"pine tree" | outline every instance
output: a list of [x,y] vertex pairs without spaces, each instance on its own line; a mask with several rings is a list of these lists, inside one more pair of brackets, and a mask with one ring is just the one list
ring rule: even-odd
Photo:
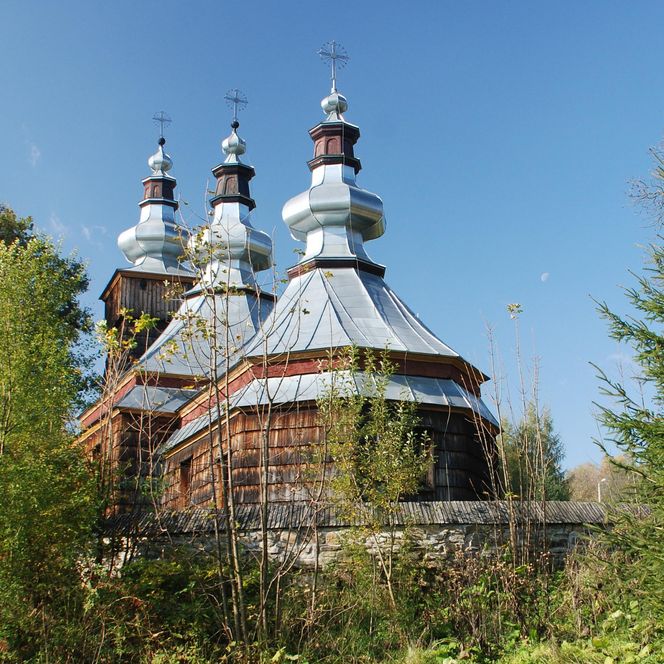
[[618,545],[630,558],[631,564],[616,570],[643,601],[661,618],[664,614],[664,557],[662,546],[664,530],[664,377],[664,248],[662,235],[657,235],[656,241],[648,249],[648,266],[644,275],[637,277],[637,285],[625,292],[635,311],[635,315],[623,316],[613,311],[604,303],[600,304],[600,313],[608,321],[611,338],[630,346],[640,370],[639,380],[642,386],[635,395],[621,382],[610,379],[605,373],[600,372],[604,395],[612,399],[615,405],[601,407],[600,421],[610,433],[610,439],[623,454],[618,463],[626,470],[641,478],[636,486],[637,501],[647,507],[648,513],[644,515],[643,510],[622,513],[612,534],[613,543]]
[[553,421],[550,411],[546,408],[539,412],[535,404],[529,403],[521,420],[516,423],[502,421],[501,434],[507,468],[504,469],[504,482],[510,492],[523,500],[569,500],[570,496],[569,485],[562,467],[564,456],[564,448],[559,436],[554,430]]

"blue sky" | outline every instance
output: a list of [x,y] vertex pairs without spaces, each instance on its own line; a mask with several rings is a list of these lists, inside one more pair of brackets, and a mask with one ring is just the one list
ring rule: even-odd
[[202,213],[211,168],[221,160],[219,142],[227,135],[230,113],[222,99],[228,88],[241,87],[250,100],[239,131],[248,143],[247,161],[254,165],[255,225],[274,234],[278,268],[285,269],[297,259],[280,213],[284,201],[308,186],[309,130],[321,117],[319,101],[328,90],[327,71],[314,53],[323,42],[335,38],[346,46],[352,61],[339,77],[339,86],[350,102],[347,118],[363,130],[356,152],[364,165],[358,182],[384,198],[388,233],[366,247],[374,259],[387,265],[386,280],[439,337],[488,373],[491,369],[486,328],[492,325],[500,368],[515,407],[519,399],[514,323],[505,310],[508,303],[522,304],[519,328],[526,374],[537,357],[540,401],[549,406],[567,451],[567,466],[598,458],[593,401],[598,400],[598,382],[590,361],[616,372],[620,361],[630,371],[628,351],[609,340],[591,298],[604,299],[620,311],[627,308],[619,286],[632,283],[627,269],[641,270],[643,246],[654,233],[628,200],[629,180],[646,176],[652,167],[648,149],[659,143],[664,127],[664,3],[611,1],[373,1],[338,3],[234,1],[48,2],[3,0],[0,6],[0,91],[0,198],[87,260],[93,284],[87,302],[101,318],[98,296],[114,270],[125,263],[115,243],[119,232],[137,222],[141,185],[158,133],[150,117],[163,108],[174,118],[166,135],[186,219],[193,224]]

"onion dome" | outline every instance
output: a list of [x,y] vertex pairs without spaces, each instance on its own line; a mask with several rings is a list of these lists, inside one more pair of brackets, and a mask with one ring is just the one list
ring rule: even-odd
[[163,147],[165,143],[165,139],[163,137],[159,140],[157,152],[148,159],[148,164],[154,175],[165,175],[173,167],[173,162],[169,155],[164,152]]
[[237,131],[239,127],[239,122],[235,120],[231,123],[232,133],[227,138],[222,141],[222,150],[227,156],[224,163],[239,163],[240,161],[239,157],[246,152],[246,142],[238,136]]
[[347,99],[335,90],[321,101],[321,106],[327,117],[326,121],[330,122],[339,121],[344,121],[343,114],[348,108]]
[[222,149],[227,158],[212,170],[213,174],[217,179],[215,193],[210,202],[213,207],[213,217],[210,225],[200,230],[190,241],[190,248],[200,264],[205,264],[201,286],[256,290],[255,273],[269,268],[272,264],[272,243],[269,235],[252,227],[251,214],[256,202],[251,198],[249,182],[255,175],[254,168],[243,163],[240,158],[246,151],[246,142],[236,134],[240,122],[233,120],[231,133],[222,143]]
[[335,89],[321,101],[321,106],[326,115],[326,119],[308,132],[314,142],[314,157],[308,164],[312,178],[310,188],[291,199],[283,206],[282,215],[294,239],[306,242],[306,250],[299,263],[307,269],[318,265],[327,267],[361,263],[370,269],[384,274],[384,269],[373,262],[366,253],[363,243],[381,236],[386,231],[382,200],[379,196],[357,186],[355,177],[361,168],[360,160],[355,157],[354,147],[360,135],[360,128],[344,120],[343,113],[348,109],[348,101]]
[[168,174],[173,164],[172,158],[163,151],[165,140],[162,136],[159,140],[158,151],[148,159],[148,164],[153,174],[143,180],[144,190],[144,199],[138,204],[141,209],[139,223],[135,226],[122,232],[118,239],[118,246],[135,270],[154,273],[175,274],[182,272],[190,273],[180,265],[184,252],[184,244],[188,237],[188,232],[176,223],[175,214],[179,204],[174,198],[175,179]]

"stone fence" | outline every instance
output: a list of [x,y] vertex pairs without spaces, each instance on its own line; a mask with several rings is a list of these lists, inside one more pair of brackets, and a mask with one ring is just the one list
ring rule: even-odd
[[[549,552],[555,564],[560,564],[568,552],[598,529],[610,527],[611,519],[605,506],[594,503],[552,501],[544,502],[492,501],[401,502],[393,514],[382,514],[358,508],[351,519],[329,506],[317,509],[301,503],[270,504],[267,515],[267,538],[270,555],[275,559],[295,559],[299,566],[306,568],[329,563],[337,557],[349,535],[363,540],[368,549],[386,546],[398,546],[407,538],[427,556],[438,557],[460,550],[481,554],[493,551],[515,539],[518,546],[527,546],[533,550]],[[194,508],[177,512],[129,514],[117,516],[107,522],[108,533],[134,541],[146,555],[154,555],[168,543],[189,544],[206,549],[214,544],[215,518],[220,532],[225,531],[225,513],[221,510]],[[261,545],[261,508],[255,504],[237,507],[236,521],[247,551],[257,551]]]

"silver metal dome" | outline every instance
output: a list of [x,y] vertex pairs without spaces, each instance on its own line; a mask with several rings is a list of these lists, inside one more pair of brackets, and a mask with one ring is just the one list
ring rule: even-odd
[[321,102],[321,106],[327,117],[327,121],[336,121],[343,120],[343,114],[348,108],[348,103],[346,98],[341,94],[335,91],[324,98]]
[[154,175],[163,175],[170,171],[173,165],[173,162],[170,156],[163,151],[163,139],[160,140],[157,152],[149,157],[148,164]]
[[[221,200],[213,201],[214,207],[213,218],[209,226],[201,228],[189,241],[190,252],[198,264],[203,266],[202,286],[212,287],[221,286],[233,288],[254,288],[256,284],[255,274],[272,266],[272,242],[269,235],[254,228],[251,223],[252,208],[239,200]],[[246,142],[237,135],[238,122],[234,120],[232,132],[222,143],[222,149],[227,156],[224,163],[230,165],[240,163],[239,156],[246,152]]]
[[[208,375],[214,358],[210,346],[210,334],[214,329],[217,338],[227,340],[229,345],[216,358],[219,363],[217,371],[232,363],[243,347],[253,339],[261,323],[273,309],[274,298],[262,296],[256,285],[255,273],[272,265],[272,244],[269,236],[251,226],[251,208],[254,202],[248,196],[248,188],[247,195],[223,195],[212,198],[214,209],[212,221],[190,237],[188,244],[192,260],[198,267],[198,282],[187,294],[178,312],[164,332],[148,350],[140,362],[144,370],[183,375]],[[212,171],[221,181],[228,176],[237,177],[240,172],[249,180],[254,169],[241,163],[238,157],[246,151],[246,144],[237,134],[238,122],[234,120],[232,134],[221,144],[227,159]]]
[[222,150],[227,156],[225,163],[239,162],[241,160],[238,158],[246,152],[246,143],[243,139],[239,137],[236,131],[237,127],[233,125],[232,133],[222,141]]
[[189,239],[189,248],[192,256],[203,268],[202,280],[206,286],[225,286],[234,288],[255,287],[255,273],[269,268],[272,263],[272,243],[269,235],[252,227],[251,222],[251,213],[245,205],[227,202],[218,204],[215,208],[213,220],[208,227],[203,227]]
[[163,138],[160,142],[157,152],[149,158],[148,163],[154,174],[143,181],[146,193],[144,199],[140,204],[141,211],[139,221],[137,225],[122,232],[117,239],[118,246],[135,270],[163,274],[190,273],[181,263],[189,233],[176,223],[175,215],[178,205],[171,197],[176,180],[166,173],[172,168],[173,161],[163,150]]
[[[312,169],[310,188],[287,201],[282,210],[282,218],[289,228],[293,239],[306,242],[306,249],[300,263],[316,258],[342,258],[355,257],[370,261],[362,242],[378,238],[384,234],[386,227],[382,199],[377,195],[357,186],[355,168],[345,163],[330,163],[323,161]],[[357,127],[346,122],[340,114],[348,108],[347,98],[335,91],[321,101],[321,106],[328,116],[321,126],[330,123],[339,123],[358,132]]]

